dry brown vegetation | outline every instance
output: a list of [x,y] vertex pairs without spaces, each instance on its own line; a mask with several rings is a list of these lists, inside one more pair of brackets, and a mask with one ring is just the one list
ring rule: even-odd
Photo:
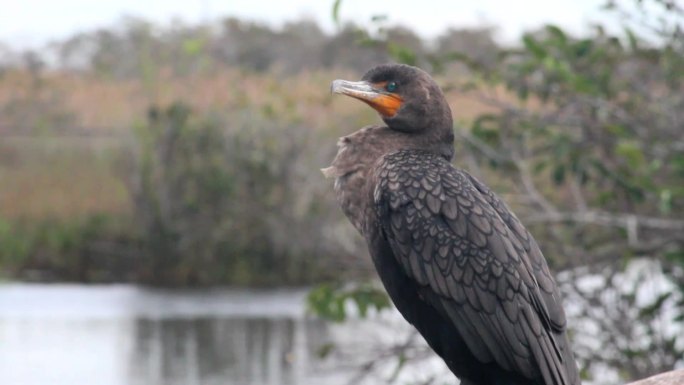
[[[87,72],[52,70],[37,73],[16,68],[0,75],[0,190],[0,238],[4,239],[4,274],[26,276],[37,269],[40,279],[116,280],[129,279],[151,282],[201,282],[262,283],[277,282],[278,278],[253,277],[248,272],[257,268],[239,265],[212,278],[194,276],[191,272],[203,269],[181,265],[170,276],[151,272],[159,268],[145,268],[141,240],[158,230],[144,220],[154,213],[154,198],[148,194],[148,205],[141,208],[140,171],[141,132],[149,131],[148,111],[155,106],[163,110],[178,100],[190,107],[196,120],[218,121],[226,141],[243,140],[245,153],[232,155],[229,151],[224,170],[242,163],[243,171],[235,170],[242,194],[231,197],[242,212],[223,212],[229,220],[236,216],[244,224],[230,233],[238,235],[231,251],[205,251],[219,255],[202,259],[208,261],[220,256],[249,254],[249,241],[269,245],[260,253],[277,259],[292,258],[277,255],[283,251],[327,265],[354,267],[348,272],[370,271],[360,240],[339,213],[326,181],[319,172],[334,156],[337,138],[365,125],[381,122],[373,110],[351,100],[333,99],[328,90],[330,81],[336,78],[356,79],[362,75],[349,69],[304,71],[296,74],[257,73],[236,67],[180,77],[162,69],[152,80],[108,78]],[[453,89],[447,93],[457,120],[465,123],[484,112],[494,110],[470,95]],[[278,173],[288,180],[289,186],[271,188],[254,200],[250,195],[250,184],[269,186],[280,183]],[[293,270],[291,283],[323,278],[326,274],[300,272]],[[87,255],[91,262],[70,264],[73,256]],[[100,270],[117,263],[129,264],[102,275]],[[261,176],[261,162],[272,163],[271,170]],[[249,224],[249,216],[263,216],[260,223]],[[168,252],[158,250],[147,254],[163,256]],[[213,222],[199,221],[202,228]],[[254,230],[256,225],[270,235]],[[138,271],[131,277],[128,270]],[[445,84],[454,80],[443,78]]]
[[[259,110],[276,120],[299,122],[299,129],[320,133],[329,139],[319,144],[333,151],[335,138],[364,125],[380,121],[372,110],[350,100],[339,99],[333,103],[328,91],[330,80],[337,78],[356,78],[360,76],[348,70],[308,72],[283,77],[272,74],[256,74],[234,69],[207,75],[185,78],[163,75],[151,86],[135,80],[110,80],[86,74],[81,75],[59,72],[42,75],[35,90],[29,91],[36,80],[26,71],[11,71],[0,77],[0,106],[16,105],[19,99],[32,114],[39,116],[41,104],[56,100],[61,113],[69,117],[69,126],[55,130],[43,128],[17,114],[0,115],[0,131],[5,138],[0,144],[1,164],[0,211],[5,218],[34,218],[47,217],[66,218],[98,213],[129,213],[131,208],[117,159],[130,139],[132,127],[141,124],[150,105],[167,105],[181,99],[199,113],[216,114],[230,118],[249,107],[250,111]],[[468,122],[477,116],[492,109],[473,96],[452,90],[447,95],[457,121]]]

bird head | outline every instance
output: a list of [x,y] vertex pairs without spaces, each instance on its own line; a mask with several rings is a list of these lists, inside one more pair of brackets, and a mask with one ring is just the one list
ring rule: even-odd
[[416,67],[400,64],[382,64],[371,69],[358,81],[336,80],[331,83],[331,92],[342,94],[358,99],[366,103],[376,110],[390,129],[397,131],[409,133],[425,133],[429,131],[447,130],[452,137],[452,120],[451,111],[440,88],[426,72]]

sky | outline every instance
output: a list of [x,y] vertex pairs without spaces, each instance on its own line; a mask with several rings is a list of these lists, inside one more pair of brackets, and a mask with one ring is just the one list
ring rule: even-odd
[[[230,16],[265,22],[275,26],[305,17],[316,20],[328,32],[334,31],[334,24],[331,17],[333,0],[115,0],[2,0],[0,19],[0,42],[19,48],[37,48],[49,41],[64,38],[76,32],[114,24],[124,16],[137,16],[162,24],[167,23],[174,18],[190,23],[215,20]],[[521,32],[549,23],[559,24],[572,32],[583,32],[592,21],[606,20],[606,15],[598,10],[604,0],[519,0],[515,1],[499,0],[343,0],[339,12],[342,21],[356,21],[366,24],[373,15],[383,14],[387,16],[389,23],[406,25],[426,38],[434,37],[449,27],[470,27],[488,24],[497,26],[501,41],[510,41],[520,36]]]

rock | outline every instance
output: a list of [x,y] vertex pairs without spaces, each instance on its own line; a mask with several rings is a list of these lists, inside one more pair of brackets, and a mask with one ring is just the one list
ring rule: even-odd
[[627,385],[684,385],[684,370],[676,370],[659,374],[640,380],[626,384]]

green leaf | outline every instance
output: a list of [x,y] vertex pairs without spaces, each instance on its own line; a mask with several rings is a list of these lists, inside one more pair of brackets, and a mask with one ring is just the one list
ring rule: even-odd
[[639,314],[640,318],[649,317],[653,317],[662,307],[665,301],[672,296],[673,292],[669,292],[662,294],[651,304],[639,310]]
[[532,171],[533,169],[534,174],[539,174],[545,170],[548,167],[549,163],[549,162],[548,162],[544,160],[540,161],[535,164],[534,165]]
[[664,189],[660,191],[659,198],[659,211],[664,214],[668,214],[671,213],[672,209],[672,191],[668,189]]
[[552,175],[552,178],[555,184],[559,185],[563,183],[565,178],[566,171],[566,167],[563,165],[559,165],[555,167],[555,168]]
[[189,56],[197,56],[202,53],[203,48],[204,50],[205,40],[198,38],[190,38],[183,41],[182,46],[183,52]]
[[565,33],[558,26],[552,25],[547,25],[546,28],[547,32],[548,32],[559,42],[561,46],[565,46],[567,42],[567,37]]
[[472,132],[474,136],[490,144],[493,144],[499,141],[499,131],[500,117],[495,114],[482,114],[475,119],[472,126]]
[[387,15],[381,14],[379,15],[373,15],[371,18],[371,22],[376,23],[381,23],[385,21],[387,21],[388,17]]
[[524,45],[528,52],[532,53],[536,59],[540,60],[547,56],[547,53],[544,47],[537,42],[531,35],[527,34],[522,37]]
[[684,177],[684,154],[674,154],[674,155],[669,163],[675,173],[677,173],[680,177]]
[[592,50],[593,46],[593,41],[590,39],[585,39],[577,41],[574,45],[574,53],[577,58],[580,58],[585,56]]
[[617,123],[612,123],[614,124],[607,124],[605,127],[606,131],[607,131],[613,135],[620,137],[624,137],[628,135],[630,133],[629,132],[625,126]]
[[639,45],[637,36],[635,34],[631,29],[626,27],[625,32],[627,36],[629,44],[629,48],[630,47],[632,51],[637,51],[639,48],[638,44]]
[[394,370],[392,374],[389,378],[389,383],[391,383],[395,382],[408,360],[405,353],[404,352],[400,352],[397,357],[397,365]]
[[336,347],[334,343],[325,343],[318,348],[316,352],[317,357],[321,359],[325,359],[330,353],[334,351],[335,347]]
[[389,42],[388,45],[388,50],[391,57],[399,63],[401,63],[415,66],[417,63],[417,57],[416,53],[412,50],[408,48],[395,43]]
[[622,140],[617,143],[615,150],[616,154],[622,157],[627,161],[629,166],[633,168],[637,168],[644,164],[645,160],[645,157],[642,149],[640,143],[632,140]]
[[[683,265],[684,265],[684,249],[677,249],[675,250],[666,252],[665,254],[665,258],[670,261],[679,263]],[[682,301],[683,305],[684,303],[684,298]]]
[[335,294],[336,288],[330,285],[323,284],[313,289],[309,293],[307,300],[310,311],[322,318],[336,322],[340,322],[344,320],[345,314],[341,311],[339,302],[337,297]]
[[335,0],[333,4],[332,11],[332,18],[335,24],[339,26],[340,23],[339,12],[342,1],[343,0]]
[[356,307],[361,318],[367,317],[369,310],[373,308],[379,311],[390,307],[391,304],[387,295],[385,292],[369,284],[363,284],[349,288],[344,288],[337,285],[323,284],[310,291],[307,300],[309,310],[321,318],[336,322],[342,322],[347,318],[346,307],[348,301],[351,301]]
[[525,84],[524,83],[517,87],[516,92],[519,98],[524,101],[528,99],[529,95],[529,87]]
[[617,6],[614,0],[608,0],[610,1],[606,1],[601,7],[602,9],[607,10],[612,10],[616,8]]

